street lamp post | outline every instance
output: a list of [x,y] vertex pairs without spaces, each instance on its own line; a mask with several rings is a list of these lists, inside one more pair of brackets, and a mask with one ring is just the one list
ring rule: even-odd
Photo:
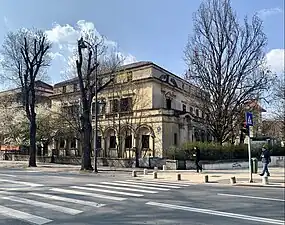
[[98,133],[98,69],[97,62],[98,64],[97,55],[97,44],[95,47],[95,61],[96,65],[95,70],[95,126],[94,149],[94,172],[96,173],[98,172],[97,163],[97,151]]

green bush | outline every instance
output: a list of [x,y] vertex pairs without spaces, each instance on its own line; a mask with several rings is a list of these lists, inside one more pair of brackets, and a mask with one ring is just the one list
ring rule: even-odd
[[201,153],[201,160],[221,160],[242,159],[247,158],[247,145],[226,145],[222,146],[218,144],[205,142],[204,143],[200,142],[190,142],[185,144],[179,148],[175,147],[171,147],[167,152],[167,158],[171,159],[184,160],[193,160],[194,148],[196,146],[200,149]]
[[[194,155],[194,147],[196,146],[200,149],[201,153],[201,160],[239,160],[248,158],[248,148],[247,144],[239,145],[225,145],[221,146],[221,145],[215,143],[189,142],[180,147],[181,148],[175,147],[170,147],[167,151],[166,157],[169,159],[182,160],[194,160],[193,153]],[[269,146],[272,156],[285,156],[285,148],[278,145]],[[261,147],[251,148],[251,156],[260,159],[261,151]]]

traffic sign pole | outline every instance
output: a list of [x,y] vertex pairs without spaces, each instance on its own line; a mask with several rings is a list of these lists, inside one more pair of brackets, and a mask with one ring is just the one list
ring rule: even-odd
[[246,112],[246,116],[245,114],[246,120],[246,125],[248,129],[248,149],[249,165],[249,182],[252,183],[253,181],[252,176],[252,172],[251,155],[251,143],[250,130],[250,126],[253,126],[253,116],[251,112]]
[[249,183],[252,183],[253,182],[252,175],[252,171],[251,156],[251,145],[250,130],[248,126],[249,133],[248,131],[248,149],[249,165]]

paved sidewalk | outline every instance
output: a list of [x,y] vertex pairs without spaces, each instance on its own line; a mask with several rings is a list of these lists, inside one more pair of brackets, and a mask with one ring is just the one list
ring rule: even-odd
[[[285,179],[284,168],[269,168],[272,176],[268,177],[269,183],[268,185],[262,185],[262,178],[258,173],[253,175],[253,183],[249,183],[249,174],[248,170],[242,170],[238,169],[232,170],[218,170],[204,171],[201,173],[197,173],[193,171],[169,171],[171,170],[166,171],[158,170],[158,180],[173,180],[171,181],[177,180],[177,174],[180,173],[182,181],[189,181],[195,183],[205,183],[205,176],[208,175],[209,183],[214,184],[229,185],[231,176],[236,178],[236,186],[255,186],[278,187],[285,187]],[[150,172],[148,175],[139,175],[138,177],[142,179],[153,179],[153,176]]]

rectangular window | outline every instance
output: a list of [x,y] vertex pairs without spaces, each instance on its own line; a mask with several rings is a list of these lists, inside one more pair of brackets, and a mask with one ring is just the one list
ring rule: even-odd
[[92,115],[95,115],[96,111],[95,106],[96,106],[94,101],[93,103],[92,101],[92,110],[91,108]]
[[129,72],[127,72],[127,82],[128,82],[132,81],[133,77],[131,76],[133,76],[131,71]]
[[127,137],[126,135],[125,142],[125,148],[127,149],[132,148],[132,135],[128,135]]
[[142,135],[142,148],[149,148],[149,135]]
[[171,99],[166,99],[166,107],[167,109],[171,109]]
[[132,98],[123,98],[121,99],[120,100],[120,111],[123,112],[127,111],[131,111]]
[[186,112],[186,105],[184,104],[183,103],[182,108],[183,112]]
[[111,100],[110,103],[110,112],[113,113],[120,111],[119,110],[119,100],[117,99],[113,99],[115,100]]
[[194,110],[192,106],[190,107],[190,111],[192,114]]
[[79,90],[79,86],[76,82],[76,84],[73,84],[73,88],[74,92],[78,91]]
[[99,136],[97,138],[97,149],[101,149],[102,147],[102,138],[103,137]]
[[64,148],[65,146],[65,140],[61,138],[60,141],[60,148]]
[[116,148],[116,136],[110,136],[110,139],[109,148]]
[[70,148],[76,148],[76,138],[73,138],[71,141]]
[[177,133],[174,133],[174,144],[176,147],[177,143]]
[[196,109],[196,116],[199,117],[199,109]]
[[62,89],[62,93],[66,93],[66,86],[63,86]]

